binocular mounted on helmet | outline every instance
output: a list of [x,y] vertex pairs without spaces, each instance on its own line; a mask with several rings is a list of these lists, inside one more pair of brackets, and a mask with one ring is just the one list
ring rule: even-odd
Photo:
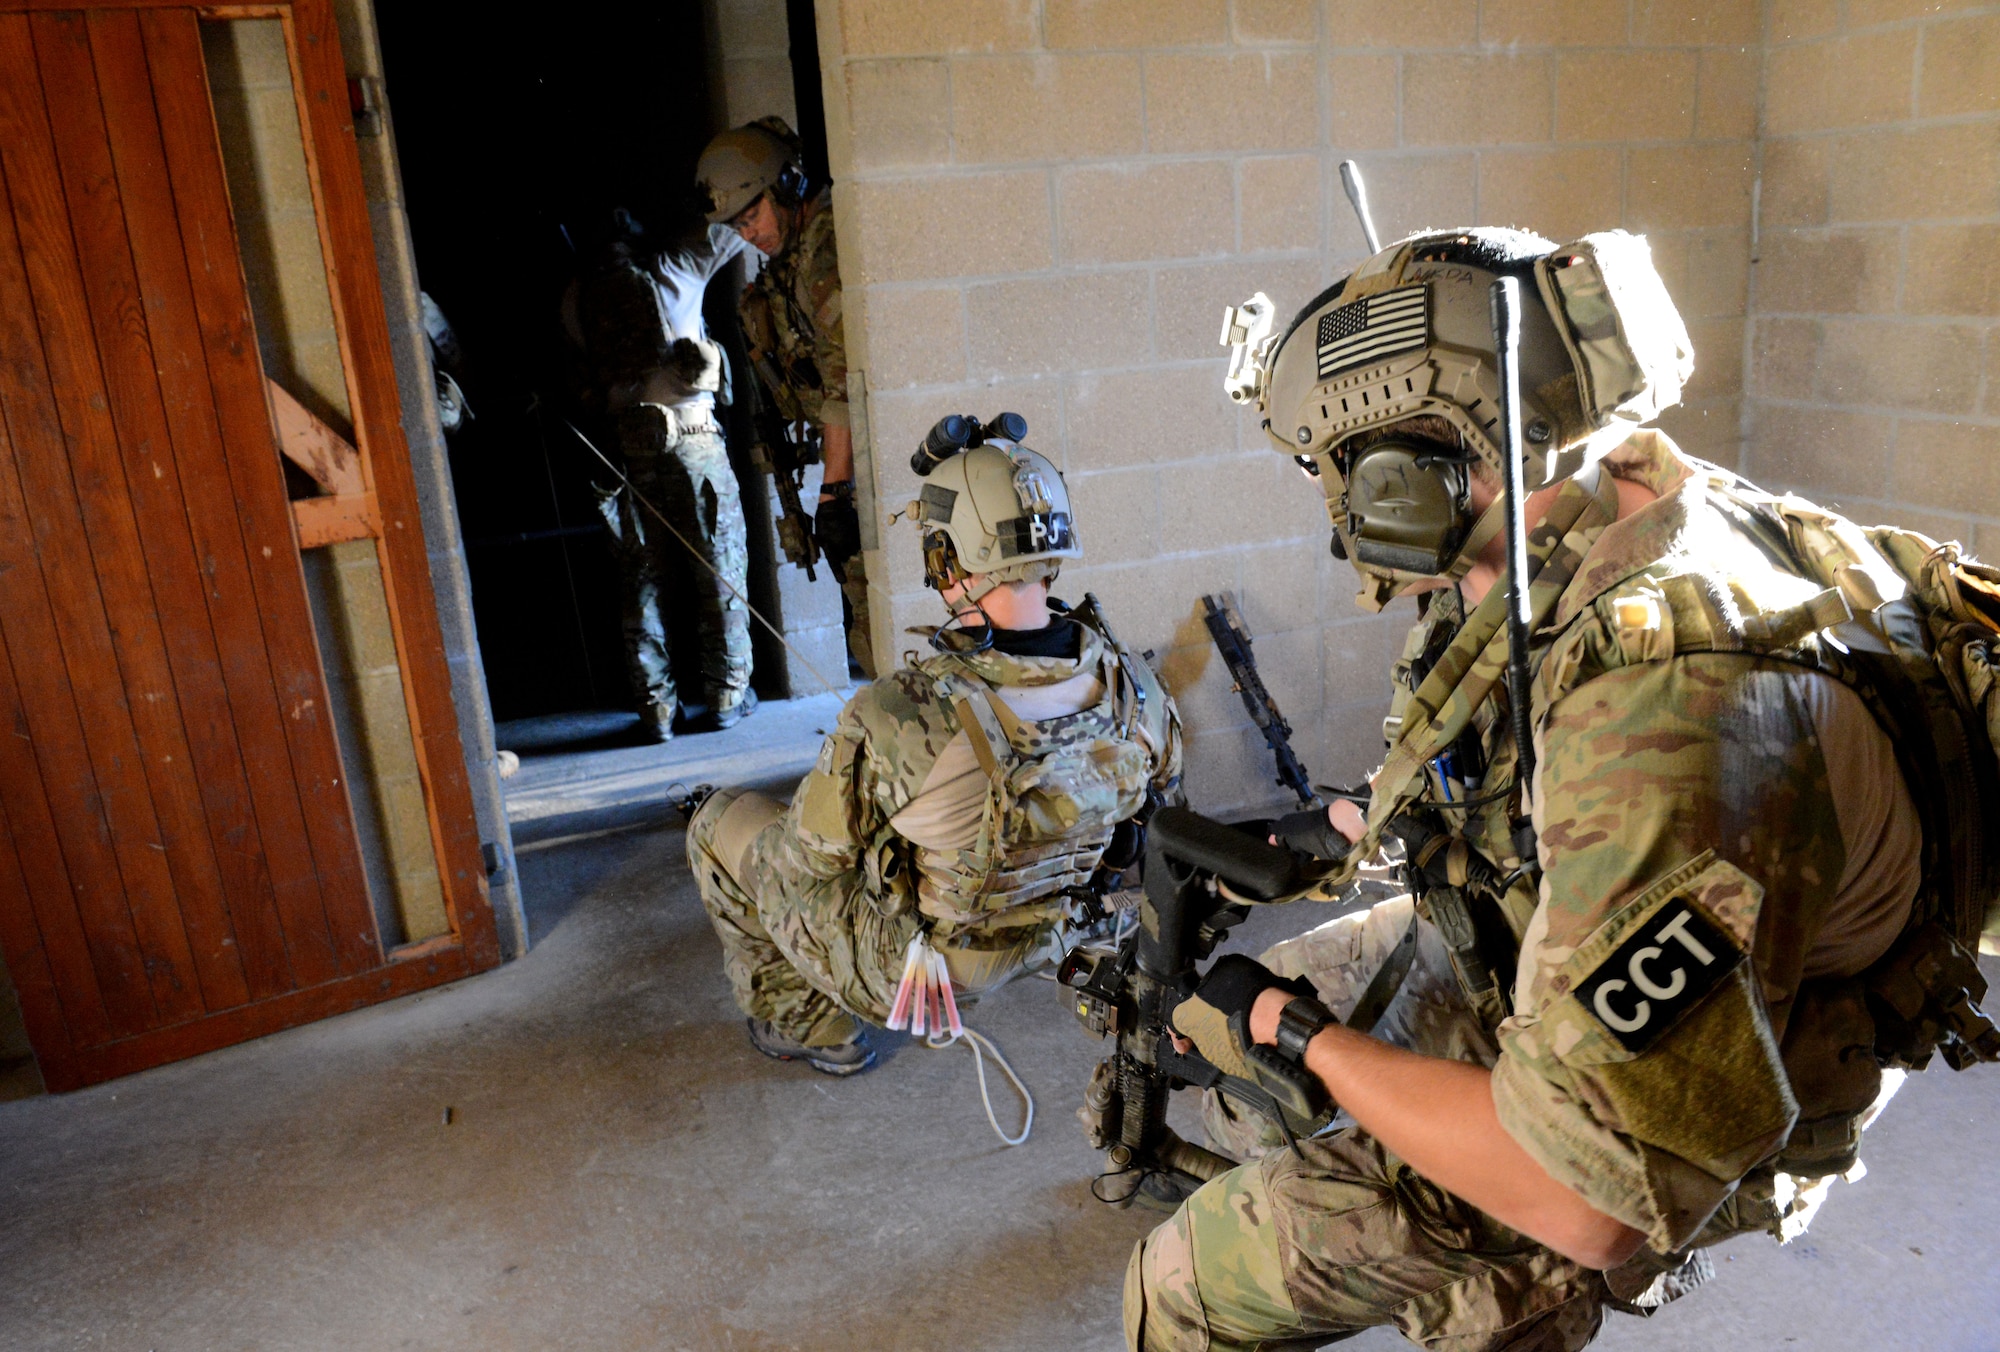
[[941,464],[953,456],[991,441],[1002,441],[1016,445],[1025,438],[1028,429],[1026,419],[1018,413],[1002,412],[983,423],[975,416],[962,414],[946,415],[934,425],[912,456],[911,468],[918,477],[926,477]]

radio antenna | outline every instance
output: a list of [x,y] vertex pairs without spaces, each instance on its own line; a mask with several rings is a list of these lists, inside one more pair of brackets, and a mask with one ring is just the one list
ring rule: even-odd
[[1379,238],[1370,213],[1365,184],[1358,164],[1351,159],[1342,161],[1339,167],[1342,182],[1348,198],[1354,209],[1371,256],[1380,251]]

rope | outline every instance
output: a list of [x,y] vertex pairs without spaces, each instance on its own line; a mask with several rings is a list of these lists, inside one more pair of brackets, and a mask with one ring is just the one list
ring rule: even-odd
[[572,422],[565,417],[564,424],[618,479],[638,503],[647,509],[689,553],[737,599],[741,601],[748,613],[767,629],[828,691],[845,687],[827,679],[797,647],[750,602],[748,597],[718,570],[704,553],[688,540],[655,505],[638,491],[624,471],[600,449]]
[[[1027,1140],[1032,1129],[1035,1113],[1035,1102],[1030,1092],[997,1046],[988,1037],[966,1027],[961,1034],[946,1033],[941,1040],[935,1032],[926,1038],[925,1045],[934,1049],[949,1047],[963,1037],[965,1044],[973,1050],[982,1101],[990,1126],[1004,1145],[1011,1147],[1021,1145]],[[985,1066],[985,1057],[989,1053],[1012,1084],[1024,1103],[1024,1121],[1018,1135],[1010,1136],[999,1124],[991,1101]]]

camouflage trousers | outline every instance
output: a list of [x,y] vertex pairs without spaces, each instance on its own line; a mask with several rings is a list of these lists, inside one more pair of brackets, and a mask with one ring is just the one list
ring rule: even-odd
[[[921,926],[916,914],[884,915],[861,872],[822,879],[800,866],[784,821],[784,805],[759,794],[724,789],[711,796],[688,824],[687,851],[700,894],[723,947],[725,972],[740,1010],[808,1046],[834,1046],[854,1038],[862,1022],[884,1026],[903,970],[906,948]],[[1042,944],[1043,933],[997,947],[972,948],[940,943],[963,1013],[983,994],[1017,975]]]
[[877,675],[873,654],[868,585],[864,570],[864,555],[857,555],[845,563],[839,572],[843,601],[843,614],[849,658],[865,679],[874,679]]
[[[1238,1157],[1262,1155],[1201,1188],[1136,1249],[1126,1275],[1124,1312],[1128,1346],[1148,1352],[1303,1352],[1371,1327],[1390,1325],[1427,1348],[1466,1352],[1567,1352],[1587,1343],[1601,1324],[1606,1290],[1603,1279],[1431,1184],[1351,1122],[1291,1151],[1256,1117],[1211,1093],[1203,1107],[1210,1144]],[[1346,1017],[1390,954],[1411,935],[1412,902],[1400,896],[1277,945],[1262,960],[1283,976],[1307,975],[1333,1012]],[[1375,1035],[1413,1050],[1490,1065],[1498,1054],[1492,1039],[1461,995],[1444,946],[1431,925],[1420,924],[1409,973],[1375,1025]]]
[[[664,411],[644,403],[616,415],[615,433],[631,489],[600,497],[625,585],[624,624],[629,671],[635,697],[649,718],[670,723],[680,698],[690,687],[715,710],[733,708],[750,686],[751,650],[747,605],[747,533],[739,489],[719,430],[675,434]],[[677,630],[697,655],[698,671],[682,671],[677,682],[672,660]],[[640,504],[639,497],[658,509],[672,529]],[[710,572],[690,551],[691,545],[716,572]]]

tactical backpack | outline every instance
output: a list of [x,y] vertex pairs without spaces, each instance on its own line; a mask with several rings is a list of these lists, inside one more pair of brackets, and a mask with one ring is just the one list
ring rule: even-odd
[[1536,682],[1542,708],[1606,661],[1651,660],[1670,652],[1744,651],[1802,663],[1853,688],[1890,737],[1922,825],[1921,881],[1910,924],[1897,944],[1863,975],[1876,1028],[1876,1055],[1886,1065],[1920,1069],[1935,1051],[1957,1070],[1975,1061],[2000,1060],[2000,1032],[1978,1007],[1987,987],[1973,953],[2000,952],[2000,620],[2000,570],[1968,558],[1960,546],[1894,527],[1867,528],[1797,496],[1768,494],[1714,466],[1699,466],[1714,504],[1783,569],[1823,589],[1794,604],[1759,613],[1745,596],[1718,592],[1706,576],[1649,570],[1604,593],[1595,604],[1626,655],[1586,654],[1562,637],[1545,656]]

